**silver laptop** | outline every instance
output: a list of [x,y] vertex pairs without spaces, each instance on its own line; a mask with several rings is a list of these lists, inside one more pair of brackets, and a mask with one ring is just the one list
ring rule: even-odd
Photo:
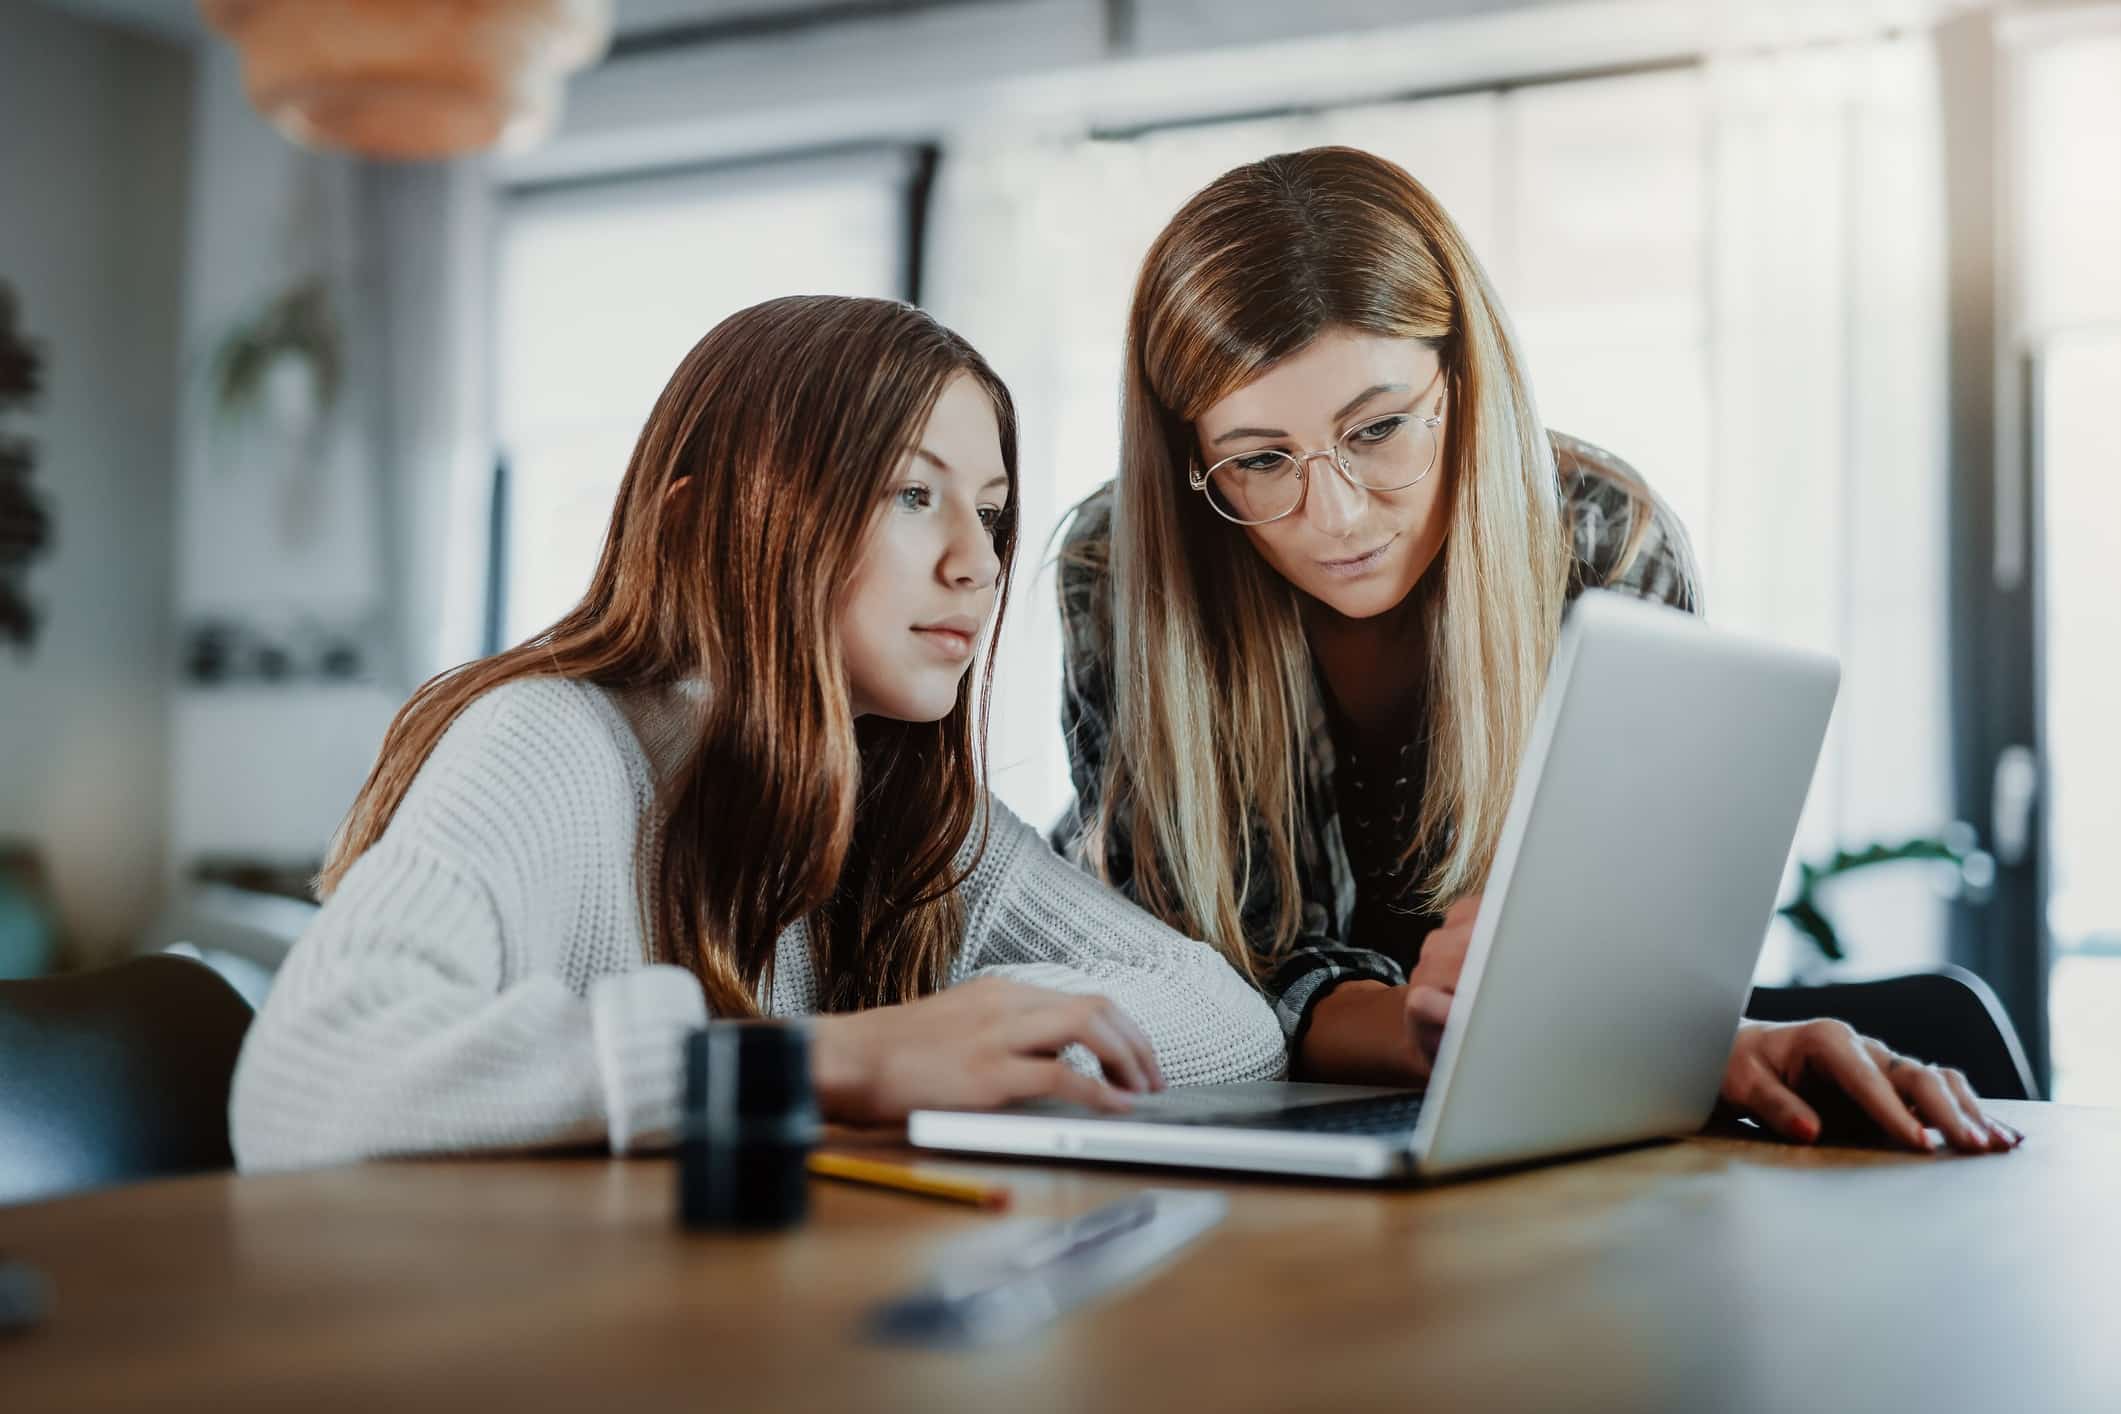
[[1296,1083],[1211,1084],[1142,1097],[1121,1117],[1050,1103],[995,1112],[915,1111],[909,1139],[917,1147],[1385,1181],[1457,1173],[1695,1131],[1711,1113],[1831,714],[1840,675],[1835,660],[1718,631],[1686,615],[1612,593],[1580,597],[1563,629],[1430,1083],[1424,1092]]

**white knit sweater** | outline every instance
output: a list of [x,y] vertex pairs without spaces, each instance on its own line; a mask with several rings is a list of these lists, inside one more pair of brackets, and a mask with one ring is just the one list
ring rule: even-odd
[[[618,1153],[669,1141],[680,1104],[682,1034],[707,1018],[702,990],[689,970],[645,963],[648,940],[633,865],[658,846],[655,782],[681,752],[683,725],[671,692],[617,695],[573,680],[546,678],[509,683],[472,703],[436,745],[381,839],[355,863],[286,962],[244,1045],[231,1096],[232,1144],[242,1169],[274,1169],[396,1155],[606,1142]],[[1171,1083],[1270,1077],[1284,1070],[1283,1037],[1267,1004],[1207,946],[1173,932],[1063,861],[999,802],[985,855],[966,885],[966,935],[949,980],[991,972],[1054,988],[1107,995],[1144,1028]],[[811,1013],[818,1002],[805,924],[782,935],[762,1009],[775,1016]]]

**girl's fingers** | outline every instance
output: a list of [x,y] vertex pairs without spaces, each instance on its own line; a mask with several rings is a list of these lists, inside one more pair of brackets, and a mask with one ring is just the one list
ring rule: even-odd
[[1115,1069],[1108,1063],[1107,1078],[1134,1092],[1145,1093],[1156,1087],[1152,1082],[1150,1066],[1154,1061],[1134,1038],[1126,1036],[1111,1016],[1093,1016],[1089,1025],[1105,1044],[1096,1050],[1101,1058],[1108,1053],[1119,1056],[1119,1063]]
[[1854,1034],[1846,1026],[1806,1027],[1804,1046],[1806,1057],[1814,1068],[1832,1080],[1887,1133],[1912,1149],[1928,1153],[1930,1145],[1924,1125],[1908,1108],[1869,1053],[1858,1045]]
[[1119,1029],[1107,1023],[1109,1014],[1119,1010],[1104,998],[1053,994],[1053,1004],[1009,1017],[1002,1035],[1008,1050],[1019,1055],[1055,1055],[1068,1044],[1080,1043],[1092,1052],[1110,1075],[1146,1075],[1154,1059],[1145,1039],[1130,1042]]
[[1167,1083],[1153,1044],[1147,1034],[1127,1011],[1115,1003],[1108,1007],[1107,1016],[1143,1059],[1150,1090],[1166,1089]]
[[1774,1132],[1801,1143],[1811,1143],[1819,1137],[1822,1127],[1818,1114],[1768,1066],[1755,1059],[1743,1065],[1737,1086],[1726,1086],[1726,1099],[1748,1111]]
[[[1074,994],[1003,978],[986,978],[956,990],[967,991],[973,986],[982,987],[996,1017],[1022,1023],[1072,1009],[1100,1011],[1114,1043],[1134,1058],[1132,1066],[1145,1082],[1134,1088],[1162,1090],[1167,1084],[1150,1038],[1127,1012],[1104,998]],[[1109,1060],[1105,1052],[1093,1046],[1103,1060]],[[1087,1038],[1069,1036],[1068,1040],[1082,1040],[1088,1045]]]
[[1090,1108],[1115,1113],[1129,1112],[1131,1104],[1126,1095],[1103,1081],[1081,1074],[1060,1061],[1015,1057],[1002,1062],[1001,1080],[1010,1100],[1056,1099]]

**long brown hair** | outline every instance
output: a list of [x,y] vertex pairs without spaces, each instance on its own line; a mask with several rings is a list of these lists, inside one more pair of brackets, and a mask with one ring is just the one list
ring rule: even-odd
[[[652,957],[692,969],[716,1015],[754,1015],[782,930],[808,916],[825,1009],[843,1010],[902,1001],[940,988],[964,924],[954,860],[983,812],[986,670],[964,676],[953,711],[932,723],[854,717],[835,619],[874,515],[948,381],[969,373],[993,400],[1013,507],[1017,468],[1016,415],[1006,388],[972,347],[917,308],[882,300],[816,296],[771,300],[729,317],[694,345],[659,396],[636,443],[588,592],[557,624],[516,647],[443,673],[419,688],[394,719],[375,765],[336,838],[318,887],[327,895],[354,861],[381,837],[420,768],[455,718],[475,699],[508,681],[549,674],[627,690],[699,681],[689,748],[661,788],[662,849],[637,864]],[[1008,516],[997,526],[999,628],[1016,538]]]
[[[1423,341],[1438,351],[1448,389],[1443,458],[1452,518],[1443,554],[1420,594],[1430,658],[1430,772],[1410,857],[1432,858],[1418,893],[1435,908],[1478,886],[1491,860],[1562,612],[1567,562],[1554,460],[1500,303],[1455,225],[1424,187],[1390,161],[1354,149],[1330,147],[1271,157],[1229,171],[1185,203],[1149,249],[1132,299],[1124,380],[1122,446],[1108,568],[1114,592],[1115,729],[1086,853],[1111,877],[1106,841],[1131,843],[1136,897],[1179,931],[1209,939],[1249,976],[1293,941],[1301,923],[1296,851],[1317,846],[1302,836],[1303,752],[1316,690],[1294,589],[1185,483],[1199,415],[1332,327]],[[1280,903],[1264,937],[1246,938],[1243,903],[1262,875]]]

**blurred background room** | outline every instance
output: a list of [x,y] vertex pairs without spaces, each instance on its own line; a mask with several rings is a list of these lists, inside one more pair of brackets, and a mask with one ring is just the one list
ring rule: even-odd
[[1049,822],[1068,799],[1049,539],[1070,504],[1113,474],[1124,306],[1147,242],[1189,193],[1239,161],[1325,142],[1365,147],[1402,163],[1454,212],[1512,312],[1546,420],[1632,461],[1692,529],[1714,622],[1839,654],[1845,683],[1760,980],[1821,982],[1960,964],[1994,987],[2050,1097],[2121,1104],[2121,292],[2121,2],[2095,0],[943,0],[0,0],[0,977],[79,968],[176,945],[202,954],[255,1000],[310,911],[309,881],[399,702],[431,673],[537,632],[582,592],[635,432],[680,355],[728,312],[791,291],[893,295],[927,305],[991,358],[1023,410],[1023,555],[994,685],[992,752],[996,790],[1026,819]]

